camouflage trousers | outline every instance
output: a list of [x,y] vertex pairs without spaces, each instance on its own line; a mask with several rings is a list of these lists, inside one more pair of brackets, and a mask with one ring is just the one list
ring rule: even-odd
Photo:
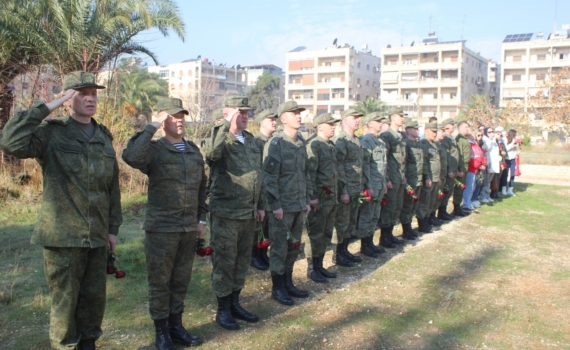
[[372,190],[374,191],[374,196],[370,202],[363,202],[360,207],[360,210],[358,220],[357,237],[362,238],[373,237],[376,231],[377,223],[380,218],[381,210],[381,201],[384,195],[382,190],[376,188]]
[[[408,195],[405,190],[404,193],[403,206],[400,215],[400,222],[403,224],[411,224],[416,213],[420,201],[413,203],[413,196]],[[414,188],[415,195],[419,200],[421,197],[421,192],[422,186],[418,186]]]
[[428,188],[425,185],[421,187],[421,194],[419,203],[418,207],[416,211],[416,216],[421,219],[428,217],[431,212],[433,207],[434,207],[437,196],[438,185],[439,186],[438,182],[432,182],[432,186]]
[[101,326],[104,314],[106,299],[106,281],[107,247],[92,248],[44,247],[43,253],[44,257],[44,269],[52,300],[50,316],[50,324],[49,335],[51,344],[54,349],[75,349],[77,343],[83,339],[98,339],[102,334]]
[[299,253],[300,247],[292,248],[292,240],[287,240],[287,232],[290,232],[295,241],[300,241],[301,239],[305,215],[303,212],[284,212],[283,216],[283,220],[277,220],[274,216],[272,212],[267,212],[269,228],[269,238],[271,242],[270,257],[270,272],[283,276],[285,270],[292,270]]
[[393,188],[388,190],[388,191],[384,196],[387,200],[387,204],[383,207],[381,211],[380,222],[380,227],[389,227],[397,224],[399,220],[400,214],[403,207],[404,197],[406,184],[393,184]]
[[260,236],[263,239],[267,239],[269,236],[269,232],[268,221],[267,216],[265,216],[263,221],[259,222],[259,221],[256,222],[256,226],[255,233],[253,236],[253,245],[255,246],[257,242],[261,241],[260,240]]
[[316,211],[313,210],[308,214],[306,224],[308,233],[309,241],[305,243],[305,256],[308,258],[323,256],[325,253],[328,246],[331,242],[334,226],[337,205],[332,201],[322,203],[320,208]]
[[191,278],[192,268],[195,254],[196,238],[196,232],[175,232],[159,233],[146,231],[144,244],[148,277],[149,312],[152,320],[158,320],[166,318],[171,314],[178,314],[184,311],[184,301]]
[[446,186],[448,190],[448,193],[444,195],[444,196],[438,208],[442,208],[446,209],[448,205],[449,200],[454,193],[455,179],[452,179],[448,177],[446,177],[444,190]]
[[356,233],[356,228],[360,206],[358,202],[354,203],[352,199],[352,195],[350,195],[351,201],[347,204],[340,202],[338,203],[337,208],[336,217],[334,225],[336,233],[336,237],[337,243],[341,243],[352,235]]
[[246,275],[250,263],[253,238],[257,224],[255,219],[235,220],[211,214],[210,218],[211,222],[211,239],[210,244],[214,252],[212,256],[213,267],[212,272],[212,287],[214,294],[218,297],[224,297],[235,291],[243,289]]
[[445,179],[440,179],[440,181],[438,183],[437,191],[435,197],[436,195],[436,199],[433,207],[431,210],[431,212],[437,212],[438,209],[441,205],[443,201],[443,198],[438,198],[439,196],[438,192],[441,191],[443,195],[443,193],[446,183]]
[[[463,199],[463,189],[459,186],[454,186],[453,189],[453,202],[454,206],[459,207],[460,207]],[[466,180],[465,174],[463,177],[457,177],[457,180],[462,183],[460,184],[465,184]]]

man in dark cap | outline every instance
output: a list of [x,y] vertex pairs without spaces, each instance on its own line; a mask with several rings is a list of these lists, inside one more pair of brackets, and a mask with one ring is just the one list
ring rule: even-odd
[[412,222],[416,212],[421,194],[422,178],[425,164],[424,153],[419,144],[419,133],[418,122],[409,118],[405,118],[405,123],[406,137],[404,141],[406,144],[406,177],[408,190],[404,194],[404,198],[402,210],[400,216],[400,221],[403,231],[402,237],[409,240],[414,240],[418,237],[419,233],[412,229]]
[[443,138],[440,142],[446,152],[447,158],[447,173],[445,179],[444,192],[444,196],[442,199],[438,209],[438,218],[442,220],[453,220],[455,217],[447,212],[447,208],[449,200],[453,194],[455,185],[455,179],[458,175],[459,171],[459,150],[455,141],[452,135],[455,129],[455,121],[451,118],[443,120],[441,124],[444,126],[444,133]]
[[[155,326],[155,345],[159,350],[174,349],[174,342],[187,346],[196,346],[202,343],[201,339],[188,333],[181,322],[184,309],[184,301],[191,276],[197,238],[202,237],[207,212],[206,199],[207,181],[204,169],[204,162],[199,149],[194,143],[184,138],[185,115],[189,112],[183,108],[181,99],[168,98],[159,101],[156,108],[158,113],[157,121],[147,124],[142,131],[136,133],[129,141],[122,155],[124,161],[148,176],[148,201],[144,226],[145,234],[144,245],[147,265],[149,292],[149,311]],[[157,140],[152,140],[153,136],[161,126],[165,136]]]
[[439,151],[435,142],[438,129],[437,123],[426,123],[424,133],[425,138],[420,141],[420,146],[424,152],[425,165],[423,171],[423,184],[419,204],[416,213],[420,233],[429,233],[433,232],[433,228],[429,223],[429,214],[434,206],[437,195],[438,184],[440,176],[440,160]]
[[[49,103],[37,103],[26,113],[18,114],[7,122],[3,132],[2,148],[5,153],[20,158],[36,158],[42,167],[43,181],[42,205],[31,242],[43,247],[45,273],[52,299],[49,336],[53,349],[95,349],[95,342],[102,334],[101,326],[105,307],[107,251],[115,249],[118,230],[122,222],[117,160],[109,130],[92,118],[97,109],[97,90],[105,87],[96,84],[94,74],[78,71],[64,76],[64,96]],[[64,104],[69,105],[71,113],[64,117],[42,121],[52,112]]]

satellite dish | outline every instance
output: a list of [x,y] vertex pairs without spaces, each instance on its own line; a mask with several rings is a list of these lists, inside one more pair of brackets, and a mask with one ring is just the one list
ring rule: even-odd
[[415,41],[412,41],[411,46],[414,46]]
[[200,60],[201,59],[201,55],[198,55],[197,60]]
[[337,38],[335,38],[333,42],[333,46],[336,46],[337,42]]
[[388,43],[387,48],[391,48],[391,45],[389,44]]

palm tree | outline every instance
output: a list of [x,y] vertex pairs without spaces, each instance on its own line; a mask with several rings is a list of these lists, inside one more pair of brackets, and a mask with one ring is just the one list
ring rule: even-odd
[[385,108],[385,103],[378,99],[370,98],[371,97],[367,98],[367,99],[359,101],[354,107],[357,111],[365,115],[375,112],[383,111]]
[[159,99],[168,97],[167,88],[168,85],[166,81],[159,78],[158,74],[150,74],[145,71],[138,71],[136,69],[125,74],[119,74],[117,78],[119,79],[118,94],[118,101],[124,115],[135,117],[143,115],[148,119],[152,112],[153,106],[155,106]]
[[493,125],[500,117],[500,112],[491,102],[487,95],[476,94],[471,96],[467,104],[462,107],[457,118],[459,120],[463,120],[478,123],[484,125]]

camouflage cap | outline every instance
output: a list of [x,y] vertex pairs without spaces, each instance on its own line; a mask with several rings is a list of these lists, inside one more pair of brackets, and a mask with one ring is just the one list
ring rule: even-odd
[[445,125],[447,125],[443,123],[439,123],[438,125],[438,129],[443,130],[445,129]]
[[384,117],[378,112],[373,112],[368,114],[363,118],[363,122],[362,120],[363,125],[366,125],[372,121],[381,121]]
[[212,119],[213,121],[224,118],[223,117],[223,108],[221,108],[214,110],[212,113]]
[[405,128],[419,128],[419,124],[417,120],[414,120],[410,118],[405,118]]
[[189,112],[183,108],[182,101],[181,99],[175,98],[167,98],[159,101],[156,106],[157,113],[164,111],[171,115],[174,114],[181,112],[188,116]]
[[394,106],[395,107],[391,107],[387,110],[387,114],[390,116],[395,114],[403,116],[407,116],[408,114],[403,111],[402,107]]
[[262,122],[264,119],[269,118],[277,118],[277,114],[275,113],[271,110],[265,110],[255,116],[254,119],[258,124]]
[[335,118],[331,113],[323,113],[313,118],[313,125],[315,126],[326,123],[331,124],[340,122],[340,119]]
[[431,130],[435,132],[437,132],[438,128],[438,124],[436,123],[426,123],[425,126],[425,130]]
[[82,88],[93,87],[97,89],[104,89],[107,87],[96,84],[95,80],[95,76],[94,74],[82,71],[76,71],[68,74],[64,76],[64,91],[71,89],[77,90]]
[[224,103],[224,107],[231,108],[236,108],[240,110],[249,110],[253,109],[249,106],[249,99],[245,96],[230,96],[225,99]]
[[284,113],[288,112],[299,111],[303,111],[306,109],[297,105],[299,104],[292,100],[291,101],[287,101],[279,105],[277,111],[277,115],[280,116]]
[[452,119],[454,118],[448,118],[444,120],[440,123],[443,125],[452,124],[450,125],[454,125],[457,123]]
[[389,124],[387,125],[391,124],[391,122],[389,116],[385,115],[383,115],[382,119],[380,121],[385,124]]
[[364,114],[360,112],[359,112],[354,108],[349,108],[342,113],[341,116],[340,120],[342,120],[349,116],[361,117],[365,115]]

